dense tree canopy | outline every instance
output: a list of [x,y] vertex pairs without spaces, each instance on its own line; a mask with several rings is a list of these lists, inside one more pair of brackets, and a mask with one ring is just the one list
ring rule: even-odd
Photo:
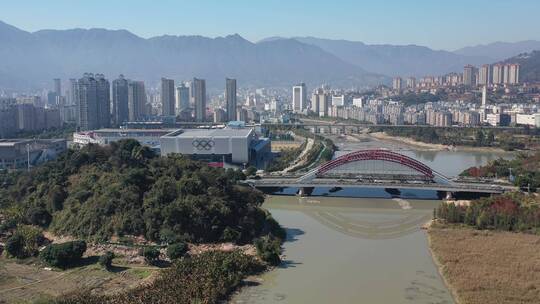
[[1,181],[5,186],[0,191],[0,205],[3,214],[19,223],[39,225],[61,235],[71,235],[89,240],[105,240],[114,235],[141,235],[151,240],[163,240],[165,236],[174,235],[183,240],[193,242],[208,242],[231,241],[242,243],[252,242],[255,238],[269,234],[282,234],[281,228],[275,224],[268,213],[259,207],[265,199],[260,192],[237,184],[238,179],[246,178],[241,172],[210,167],[178,155],[167,157],[157,157],[152,151],[133,140],[124,140],[104,147],[90,145],[79,150],[71,150],[61,157],[29,172],[15,176],[3,175]]

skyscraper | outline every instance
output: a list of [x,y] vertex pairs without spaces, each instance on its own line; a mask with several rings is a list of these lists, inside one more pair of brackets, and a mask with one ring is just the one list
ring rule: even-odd
[[190,96],[189,87],[186,86],[185,83],[181,83],[176,89],[176,101],[177,111],[180,112],[190,107]]
[[517,84],[519,83],[519,79],[520,65],[518,64],[510,64],[509,67],[509,74],[508,83],[511,84]]
[[397,91],[401,91],[402,87],[402,78],[400,77],[395,77],[393,80],[393,89]]
[[237,88],[236,79],[231,79],[227,78],[226,81],[226,88],[225,95],[226,103],[227,117],[228,121],[236,121],[237,119],[237,110],[236,112],[237,104]]
[[162,111],[162,115],[167,116],[175,116],[175,91],[174,80],[170,79],[162,78],[161,81],[161,99]]
[[112,90],[113,112],[113,120],[115,125],[118,126],[125,122],[129,121],[128,100],[128,80],[125,79],[123,75],[120,75],[118,79],[114,80],[112,83]]
[[306,87],[305,83],[301,83],[293,87],[293,98],[292,102],[293,106],[293,111],[296,112],[301,112],[306,109],[307,105],[307,96]]
[[57,96],[62,96],[61,87],[61,80],[57,78],[55,79],[54,80],[54,92],[56,95]]
[[416,86],[416,78],[414,77],[410,77],[408,78],[407,79],[407,88],[414,89]]
[[464,68],[463,80],[463,84],[466,86],[472,86],[476,84],[475,75],[475,70],[474,66],[470,65],[466,65]]
[[129,121],[136,121],[141,119],[146,113],[146,107],[147,99],[145,90],[145,86],[143,81],[129,81],[128,86],[128,115]]
[[99,74],[94,75],[90,73],[85,73],[83,77],[77,81],[76,90],[76,103],[78,106],[78,117],[77,122],[79,127],[83,130],[92,130],[110,126],[110,87],[109,82],[105,79],[103,75]]
[[202,122],[206,121],[206,89],[205,80],[203,79],[194,78],[191,85],[192,87],[192,91],[195,109],[195,118],[197,122]]
[[479,75],[478,85],[483,85],[485,86],[491,84],[491,76],[490,65],[486,64],[480,68]]
[[110,98],[110,85],[109,81],[105,78],[103,74],[96,74],[95,78],[97,82],[97,93],[99,120],[99,128],[106,128],[110,127],[111,123]]
[[493,84],[503,84],[504,65],[500,64],[495,64],[493,67],[492,76],[492,80]]

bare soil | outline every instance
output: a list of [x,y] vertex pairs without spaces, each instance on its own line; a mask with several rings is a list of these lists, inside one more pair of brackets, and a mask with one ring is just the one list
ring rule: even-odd
[[481,231],[465,228],[434,225],[428,230],[431,250],[442,274],[459,304],[510,304],[540,303],[540,236],[528,234],[505,232]]

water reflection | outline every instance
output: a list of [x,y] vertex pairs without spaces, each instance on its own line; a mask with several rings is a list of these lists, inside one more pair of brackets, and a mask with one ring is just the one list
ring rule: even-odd
[[281,196],[269,195],[264,205],[287,230],[288,238],[284,245],[284,262],[276,269],[256,279],[257,285],[242,290],[231,298],[231,303],[256,303],[260,304],[279,303],[341,304],[356,303],[423,303],[449,304],[454,302],[440,278],[429,253],[425,236],[419,227],[431,218],[432,210],[439,201],[428,200],[314,196],[305,198],[293,196]]
[[[417,231],[421,225],[427,222],[432,217],[425,209],[415,210],[416,209],[401,210],[397,201],[390,201],[390,207],[387,200],[378,200],[379,206],[368,206],[364,203],[358,201],[354,204],[350,204],[350,199],[338,200],[334,197],[332,200],[314,197],[308,198],[286,197],[280,197],[276,202],[272,202],[268,207],[275,210],[279,210],[298,211],[314,219],[324,226],[340,233],[356,238],[377,240],[375,239],[391,239],[398,238]],[[288,235],[293,240],[304,232],[300,234]],[[288,232],[293,231],[298,231],[299,229],[289,229]]]

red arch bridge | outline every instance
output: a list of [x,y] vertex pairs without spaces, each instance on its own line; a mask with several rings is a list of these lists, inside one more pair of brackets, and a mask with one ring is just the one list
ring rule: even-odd
[[302,175],[289,175],[275,176],[269,175],[259,179],[246,181],[251,185],[258,188],[284,188],[291,187],[300,189],[300,194],[305,194],[307,189],[312,189],[316,187],[345,188],[373,188],[396,189],[429,190],[441,191],[449,193],[460,192],[483,193],[496,194],[515,189],[514,187],[483,183],[456,182],[435,171],[428,166],[408,156],[387,150],[377,149],[375,150],[360,150],[343,155],[322,165]]

